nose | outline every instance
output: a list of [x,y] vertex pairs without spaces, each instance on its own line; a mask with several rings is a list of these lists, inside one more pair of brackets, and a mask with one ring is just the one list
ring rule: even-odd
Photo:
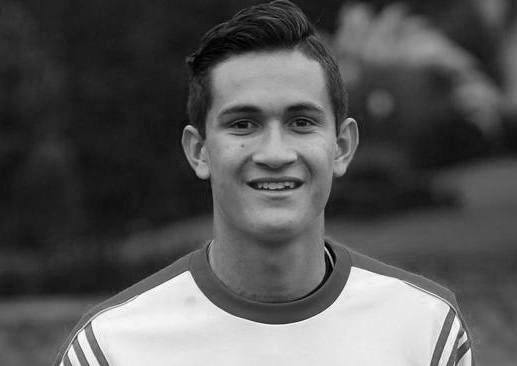
[[260,141],[257,149],[252,157],[253,162],[260,165],[266,166],[273,169],[277,169],[290,164],[297,160],[297,154],[290,146],[285,132],[281,123],[272,123],[264,129],[263,137]]

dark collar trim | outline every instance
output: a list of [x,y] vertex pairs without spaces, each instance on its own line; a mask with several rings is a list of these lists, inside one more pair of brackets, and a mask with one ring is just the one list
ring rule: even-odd
[[191,255],[190,270],[197,285],[207,298],[219,308],[233,315],[253,321],[268,324],[284,324],[302,321],[318,314],[330,306],[337,298],[342,291],[347,281],[350,272],[351,264],[350,256],[344,248],[326,242],[326,246],[335,257],[335,265],[328,279],[315,291],[309,295],[300,299],[283,303],[267,303],[250,300],[236,294],[227,288],[216,276],[209,265],[207,252],[208,244]]

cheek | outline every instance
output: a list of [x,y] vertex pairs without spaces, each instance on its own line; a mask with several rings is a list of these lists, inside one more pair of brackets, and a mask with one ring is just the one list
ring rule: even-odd
[[244,145],[230,144],[218,144],[215,146],[209,146],[208,152],[209,168],[213,179],[218,180],[213,183],[219,184],[224,183],[225,177],[226,179],[231,175],[233,175],[238,168],[240,159]]
[[326,144],[313,144],[308,146],[306,150],[306,157],[311,163],[312,168],[318,172],[318,174],[322,174],[326,171],[331,171],[333,167],[334,155],[334,151],[332,147]]
[[309,167],[312,176],[315,181],[313,196],[312,201],[315,208],[320,209],[324,206],[328,199],[332,185],[334,173],[334,151],[332,146],[328,144],[313,145],[309,151],[308,149],[308,158],[310,162]]

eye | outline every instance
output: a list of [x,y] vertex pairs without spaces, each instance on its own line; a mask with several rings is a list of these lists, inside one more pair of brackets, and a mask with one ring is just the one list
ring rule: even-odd
[[306,131],[312,129],[316,124],[316,122],[309,118],[303,117],[297,117],[293,119],[289,122],[289,126],[297,130],[302,131]]
[[231,125],[232,128],[241,129],[245,129],[253,127],[253,122],[249,120],[240,120],[233,122]]
[[257,125],[254,121],[247,119],[240,119],[229,123],[228,125],[231,130],[235,133],[240,134],[244,134],[249,133],[249,132],[257,127]]

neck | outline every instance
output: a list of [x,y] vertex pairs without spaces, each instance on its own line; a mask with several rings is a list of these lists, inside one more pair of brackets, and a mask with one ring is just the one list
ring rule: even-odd
[[[251,235],[247,235],[229,230],[215,230],[215,240],[211,243],[209,255],[210,264],[216,276],[232,291],[242,296],[252,300],[264,302],[285,302],[298,299],[310,293],[321,283],[325,274],[325,265],[323,231],[323,217],[318,224],[311,229],[295,236],[285,237],[275,240],[260,240]],[[225,227],[215,222],[215,228]]]

